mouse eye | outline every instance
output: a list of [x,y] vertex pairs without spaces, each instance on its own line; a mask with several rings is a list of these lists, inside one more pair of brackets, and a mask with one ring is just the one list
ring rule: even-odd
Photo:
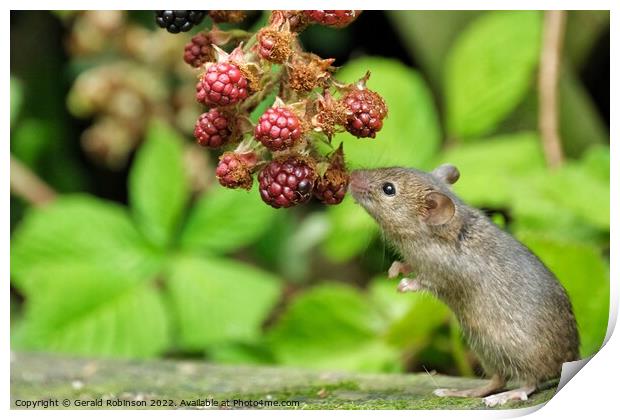
[[394,185],[391,183],[388,182],[383,184],[382,189],[385,194],[389,196],[392,196],[396,194],[396,190]]

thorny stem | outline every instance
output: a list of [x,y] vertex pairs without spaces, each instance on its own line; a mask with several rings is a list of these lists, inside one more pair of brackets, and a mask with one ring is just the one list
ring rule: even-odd
[[11,154],[10,161],[10,186],[12,193],[20,197],[29,203],[35,206],[41,206],[55,199],[56,195],[55,191],[26,166]]
[[538,82],[539,88],[539,127],[545,156],[548,166],[552,168],[557,168],[561,166],[564,160],[561,138],[559,133],[558,90],[560,66],[566,16],[566,11],[557,10],[545,11],[543,31],[543,43],[541,53],[539,76]]

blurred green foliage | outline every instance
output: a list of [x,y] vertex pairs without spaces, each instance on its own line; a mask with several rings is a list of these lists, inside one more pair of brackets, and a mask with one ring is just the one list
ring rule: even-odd
[[[428,294],[396,294],[394,283],[383,276],[393,256],[382,244],[379,230],[374,221],[348,197],[341,205],[327,208],[309,206],[293,211],[276,211],[263,204],[257,192],[232,191],[213,186],[197,197],[192,194],[182,148],[186,139],[167,124],[154,119],[132,163],[128,178],[128,207],[87,194],[64,194],[47,206],[28,209],[11,237],[11,284],[23,299],[23,309],[12,309],[12,344],[13,348],[120,357],[152,357],[166,355],[204,355],[213,361],[235,363],[273,363],[318,368],[369,371],[397,371],[427,367],[453,373],[471,374],[475,363],[461,340],[457,323],[444,305]],[[489,210],[496,221],[530,247],[557,275],[570,294],[579,326],[584,357],[600,348],[607,326],[609,291],[609,153],[607,134],[576,73],[597,34],[575,36],[582,15],[570,14],[567,37],[568,57],[563,64],[561,123],[563,134],[575,129],[581,136],[562,136],[571,159],[557,171],[547,169],[536,128],[535,79],[540,53],[541,16],[539,12],[390,12],[390,17],[405,45],[420,62],[420,71],[389,58],[365,56],[347,61],[336,75],[342,81],[351,82],[370,70],[369,87],[384,96],[390,112],[376,140],[359,139],[340,133],[349,167],[412,166],[428,170],[445,161],[457,165],[462,175],[454,190],[469,204]],[[11,78],[12,153],[39,172],[52,135],[48,120],[17,119],[26,85]],[[315,43],[323,42],[321,31],[315,28]],[[598,19],[596,29],[604,27],[606,19]]]

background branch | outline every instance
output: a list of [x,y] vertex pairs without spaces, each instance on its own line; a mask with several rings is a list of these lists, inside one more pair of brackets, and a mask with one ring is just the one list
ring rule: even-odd
[[558,90],[560,66],[564,36],[564,32],[566,17],[566,11],[553,10],[545,12],[543,30],[543,43],[541,53],[539,76],[539,126],[545,157],[550,168],[557,168],[563,163],[564,157],[559,130]]
[[43,205],[53,200],[56,196],[55,191],[26,166],[11,154],[10,167],[10,184],[11,192],[33,205],[38,206]]

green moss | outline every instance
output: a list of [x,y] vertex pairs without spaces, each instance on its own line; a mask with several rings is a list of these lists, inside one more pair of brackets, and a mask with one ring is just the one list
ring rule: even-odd
[[[149,408],[170,408],[166,406],[151,407],[149,402],[157,400],[173,400],[179,409],[181,400],[214,399],[218,401],[239,399],[246,401],[298,401],[299,405],[287,409],[486,409],[481,399],[441,398],[434,396],[432,392],[436,387],[465,388],[480,385],[482,380],[423,374],[358,374],[334,372],[320,372],[303,369],[248,366],[215,365],[195,362],[94,360],[62,358],[45,355],[14,354],[11,366],[11,397],[13,408],[16,400],[61,399],[147,401]],[[541,404],[553,396],[556,388],[551,388],[533,395],[528,401],[508,403],[504,408],[520,408]]]

